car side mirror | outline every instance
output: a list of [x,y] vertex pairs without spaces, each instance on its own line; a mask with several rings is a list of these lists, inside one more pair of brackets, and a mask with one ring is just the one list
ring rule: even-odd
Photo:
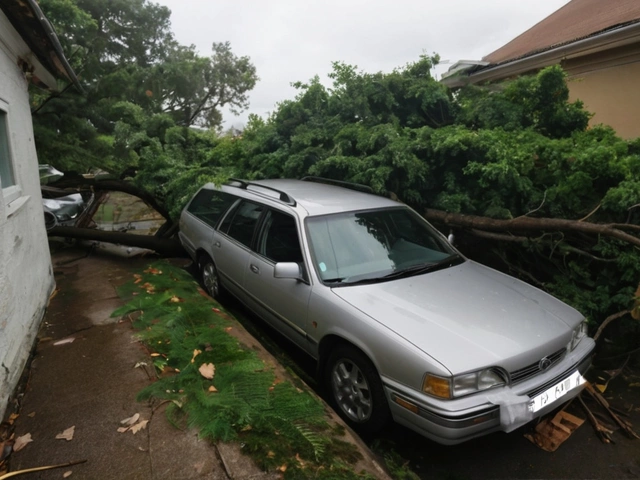
[[274,278],[293,279],[299,280],[303,280],[302,272],[299,264],[294,262],[279,262],[275,264],[274,271]]
[[451,231],[447,237],[448,242],[452,245],[454,245],[455,237],[452,231]]

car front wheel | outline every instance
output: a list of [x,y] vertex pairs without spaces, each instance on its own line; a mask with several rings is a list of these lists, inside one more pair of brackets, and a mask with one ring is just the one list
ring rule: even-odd
[[341,345],[330,354],[325,372],[327,386],[333,406],[341,417],[355,429],[361,432],[368,433],[380,430],[388,421],[390,414],[380,378],[375,368],[369,359],[357,349],[346,345]]
[[205,288],[208,294],[214,299],[219,300],[221,296],[221,290],[220,281],[217,269],[211,258],[207,256],[201,257],[199,262],[201,277]]

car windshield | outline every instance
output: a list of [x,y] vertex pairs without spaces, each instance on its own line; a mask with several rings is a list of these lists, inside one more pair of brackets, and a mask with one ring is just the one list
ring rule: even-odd
[[452,264],[449,260],[463,261],[460,257],[442,236],[417,214],[408,208],[394,208],[381,210],[342,213],[308,218],[306,221],[313,261],[320,278],[325,282],[345,285],[370,281],[383,281],[401,277],[405,273],[409,275],[424,273],[436,266],[444,268]]

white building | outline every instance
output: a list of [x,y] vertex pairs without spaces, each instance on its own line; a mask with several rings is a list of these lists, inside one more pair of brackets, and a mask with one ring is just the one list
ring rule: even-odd
[[73,82],[79,88],[76,77],[64,56],[57,37],[35,0],[1,0],[0,5],[0,271],[0,421],[4,415],[8,401],[20,377],[32,347],[50,295],[55,286],[44,222],[39,180],[38,163],[34,141],[28,89],[30,83],[49,90],[57,90],[57,78]]

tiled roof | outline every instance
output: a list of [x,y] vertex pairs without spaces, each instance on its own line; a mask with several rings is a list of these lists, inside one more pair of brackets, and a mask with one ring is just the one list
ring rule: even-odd
[[640,0],[571,0],[570,2],[510,42],[482,59],[492,64],[497,64],[524,57],[581,39],[585,38],[617,26],[640,21]]

